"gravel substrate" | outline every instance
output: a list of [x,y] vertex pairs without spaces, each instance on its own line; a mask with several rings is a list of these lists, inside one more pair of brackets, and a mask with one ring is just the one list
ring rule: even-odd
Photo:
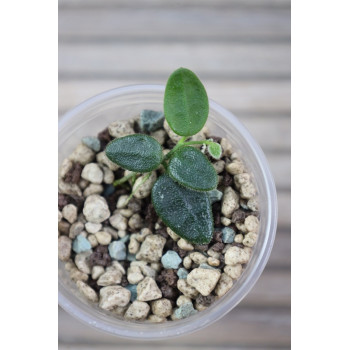
[[[127,320],[145,320],[155,323],[186,318],[205,309],[228,292],[242,273],[250,258],[259,230],[259,210],[255,187],[243,164],[226,139],[212,136],[206,128],[190,139],[201,140],[211,138],[222,145],[223,153],[221,159],[216,160],[208,156],[219,176],[218,190],[210,191],[215,229],[213,240],[208,245],[194,245],[181,238],[163,224],[154,210],[150,197],[152,186],[165,169],[161,166],[138,188],[131,200],[127,201],[130,194],[142,181],[143,176],[139,177],[133,186],[128,182],[115,188],[111,183],[129,173],[110,161],[106,156],[104,150],[109,141],[115,138],[145,131],[163,145],[165,155],[180,138],[174,134],[164,120],[161,112],[142,111],[140,117],[127,121],[115,121],[95,137],[91,136],[84,137],[71,155],[62,162],[59,173],[58,216],[58,255],[80,292],[91,302],[98,303],[99,307]],[[203,145],[201,150],[208,155]]]

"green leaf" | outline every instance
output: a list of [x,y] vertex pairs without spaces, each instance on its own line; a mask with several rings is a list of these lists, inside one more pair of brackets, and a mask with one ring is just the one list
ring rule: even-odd
[[142,173],[151,171],[157,168],[163,159],[162,146],[153,138],[147,135],[141,134],[133,134],[113,140],[107,146],[105,151],[108,158],[113,162],[128,170]]
[[214,168],[205,155],[197,149],[189,146],[184,146],[176,150],[169,162],[168,170],[171,177],[182,185],[195,190],[204,191],[208,191],[216,188],[218,181],[218,177]]
[[177,134],[183,136],[192,136],[199,132],[205,124],[208,117],[209,107],[208,97],[205,89],[203,85],[196,75],[190,70],[184,68],[180,68],[172,73],[167,82],[164,99],[164,111],[166,120],[173,131]]
[[220,159],[222,153],[222,149],[220,144],[213,142],[209,144],[208,149],[209,154],[215,159]]
[[162,175],[155,183],[152,190],[152,201],[155,209],[158,215],[168,227],[170,227],[176,234],[194,244],[205,244],[210,242],[213,236],[214,227],[213,222],[212,210],[208,194],[205,192],[194,191],[184,187],[172,180],[170,176],[166,175]]

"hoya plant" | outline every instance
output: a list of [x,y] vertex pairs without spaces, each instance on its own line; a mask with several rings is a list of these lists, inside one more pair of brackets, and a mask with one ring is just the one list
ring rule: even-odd
[[167,82],[164,98],[164,115],[171,129],[178,135],[182,137],[169,153],[163,156],[162,147],[157,140],[146,134],[135,134],[119,138],[112,141],[106,146],[106,154],[109,159],[131,173],[116,181],[115,186],[131,179],[135,180],[138,174],[147,173],[142,181],[147,181],[152,171],[163,165],[165,171],[154,184],[152,190],[152,202],[156,212],[165,224],[181,237],[192,243],[199,244],[209,243],[212,239],[214,228],[211,204],[209,192],[217,187],[218,181],[217,173],[206,155],[192,145],[205,145],[210,155],[215,159],[219,159],[221,155],[221,146],[211,140],[192,141],[187,139],[199,132],[207,121],[209,110],[208,96],[202,83],[192,71],[184,68],[179,68],[171,74]]

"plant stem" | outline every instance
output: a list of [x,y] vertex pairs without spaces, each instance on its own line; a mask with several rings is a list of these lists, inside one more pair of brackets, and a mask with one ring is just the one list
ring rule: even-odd
[[190,141],[186,142],[185,141],[187,137],[183,137],[168,154],[164,157],[164,161],[168,160],[176,150],[180,147],[189,145],[200,144],[204,144],[208,145],[211,143],[213,143],[213,141],[209,140],[194,141]]
[[133,172],[129,174],[120,179],[117,180],[113,182],[113,186],[115,186],[115,187],[127,181],[131,178],[137,174],[138,173]]

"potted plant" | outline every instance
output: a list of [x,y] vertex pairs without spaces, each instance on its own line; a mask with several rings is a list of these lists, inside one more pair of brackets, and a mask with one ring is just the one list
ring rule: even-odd
[[[139,86],[108,92],[78,107],[62,119],[60,150],[66,155],[61,165],[59,188],[59,256],[62,261],[60,273],[60,301],[63,307],[85,321],[93,320],[97,327],[122,336],[134,336],[141,328],[145,337],[169,336],[195,330],[202,326],[204,316],[213,321],[223,315],[247,293],[261,273],[272,247],[276,224],[276,204],[274,184],[262,152],[241,124],[225,110],[209,101],[204,87],[196,75],[188,69],[180,68],[169,77],[163,99],[163,88]],[[72,127],[81,141],[67,158],[75,141],[72,137]],[[97,124],[107,128],[96,137],[90,135]],[[209,115],[213,125],[205,126]]]

